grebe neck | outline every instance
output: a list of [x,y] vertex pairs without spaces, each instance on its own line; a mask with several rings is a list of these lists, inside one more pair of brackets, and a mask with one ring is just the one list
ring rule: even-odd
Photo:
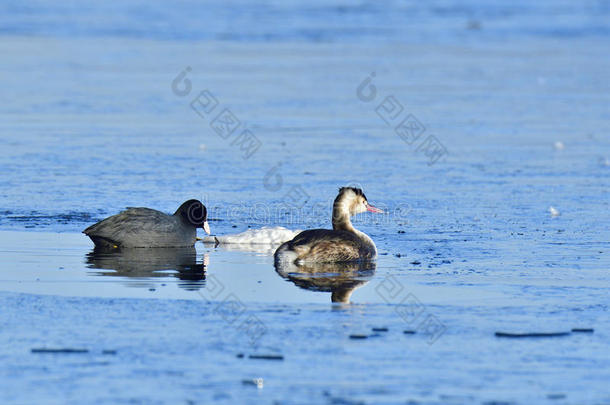
[[350,215],[345,203],[341,201],[335,201],[333,206],[332,221],[333,230],[341,230],[350,232],[357,233],[357,231],[353,226],[350,219]]
[[357,236],[363,243],[371,248],[373,252],[373,258],[378,253],[375,245],[371,238],[363,232],[355,229],[351,222],[349,210],[345,201],[335,200],[333,207],[333,213],[332,220],[333,230],[339,230],[351,232]]

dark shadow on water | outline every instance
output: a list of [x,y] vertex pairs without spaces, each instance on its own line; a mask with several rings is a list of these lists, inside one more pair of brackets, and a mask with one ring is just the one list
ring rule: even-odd
[[356,262],[352,263],[316,263],[302,264],[298,265],[293,263],[275,263],[276,272],[282,277],[290,281],[300,288],[313,291],[331,292],[331,301],[337,303],[349,303],[351,295],[355,289],[360,287],[369,282],[373,276],[376,268],[376,262]]
[[[108,277],[125,277],[142,279],[174,277],[184,282],[179,282],[178,286],[187,290],[198,290],[205,287],[205,269],[207,265],[207,255],[198,261],[196,251],[194,247],[188,248],[149,248],[145,249],[139,248],[115,250],[93,249],[85,258],[88,269],[113,270],[112,272],[108,271],[91,272],[92,275]],[[142,284],[142,287],[149,287],[149,284]]]

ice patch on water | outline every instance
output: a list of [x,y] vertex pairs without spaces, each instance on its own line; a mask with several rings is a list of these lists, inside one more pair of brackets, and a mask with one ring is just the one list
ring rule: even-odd
[[263,227],[259,229],[252,229],[236,234],[231,234],[220,236],[206,236],[203,240],[204,243],[235,244],[250,245],[254,244],[271,245],[280,244],[295,237],[302,230],[292,230],[282,227]]

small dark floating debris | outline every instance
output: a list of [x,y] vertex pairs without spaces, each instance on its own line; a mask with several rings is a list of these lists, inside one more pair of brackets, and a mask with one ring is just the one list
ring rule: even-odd
[[480,30],[481,28],[481,24],[479,21],[473,20],[469,20],[466,27],[469,30]]
[[242,359],[240,358],[244,358],[244,354],[242,353],[238,353],[236,356],[236,357]]
[[594,329],[592,328],[574,328],[570,331],[577,333],[593,333],[594,331]]
[[370,336],[367,335],[361,334],[352,334],[348,336],[350,337],[348,338],[353,339],[366,339]]
[[400,253],[396,253],[395,256],[396,257],[400,258],[401,256],[401,254]]
[[157,290],[154,288],[149,288],[148,291],[153,292]]
[[330,400],[327,402],[333,405],[365,405],[365,401],[358,401],[347,398],[341,397],[334,397],[329,394],[330,395],[325,395]]
[[416,333],[415,331],[411,330],[405,330],[404,329],[403,334],[407,334],[411,335]]
[[280,355],[250,355],[248,357],[251,359],[274,360],[284,360],[284,356]]
[[264,382],[263,378],[255,378],[253,379],[246,379],[242,380],[242,384],[245,385],[251,386],[255,386],[259,388],[263,388]]
[[556,394],[549,394],[548,393],[547,398],[553,400],[565,399],[566,397],[566,395],[564,394],[558,393]]
[[81,353],[88,353],[89,351],[88,349],[84,349],[64,348],[32,348],[30,353],[53,353],[60,354]]
[[115,350],[103,350],[102,353],[104,355],[116,355],[117,353],[117,351]]
[[407,232],[403,230],[399,230],[398,232],[399,234],[403,234]]
[[388,332],[389,329],[386,327],[373,327],[372,330],[374,332]]
[[418,265],[422,264],[421,263],[420,261],[413,261],[409,264]]
[[557,337],[566,336],[570,335],[570,332],[544,332],[522,333],[515,333],[499,332],[495,332],[496,337],[519,338],[528,338],[532,337],[536,338],[541,337]]

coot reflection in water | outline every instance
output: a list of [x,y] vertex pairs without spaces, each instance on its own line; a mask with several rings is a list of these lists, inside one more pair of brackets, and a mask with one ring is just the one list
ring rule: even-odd
[[369,261],[363,262],[333,263],[309,263],[305,264],[283,263],[276,263],[275,268],[277,273],[282,277],[290,281],[300,288],[313,291],[331,292],[331,301],[337,303],[349,303],[350,298],[354,290],[368,283],[373,276],[376,268],[375,262]]
[[[183,281],[177,285],[187,290],[198,290],[205,287],[205,268],[208,264],[208,256],[206,255],[198,261],[195,247],[184,247],[182,248],[138,248],[110,250],[96,248],[86,255],[87,268],[113,271],[96,271],[91,274],[99,276],[113,276],[134,278],[143,280],[153,278],[173,276]],[[139,284],[144,287],[148,287],[148,284]],[[133,286],[138,284],[129,283]]]

